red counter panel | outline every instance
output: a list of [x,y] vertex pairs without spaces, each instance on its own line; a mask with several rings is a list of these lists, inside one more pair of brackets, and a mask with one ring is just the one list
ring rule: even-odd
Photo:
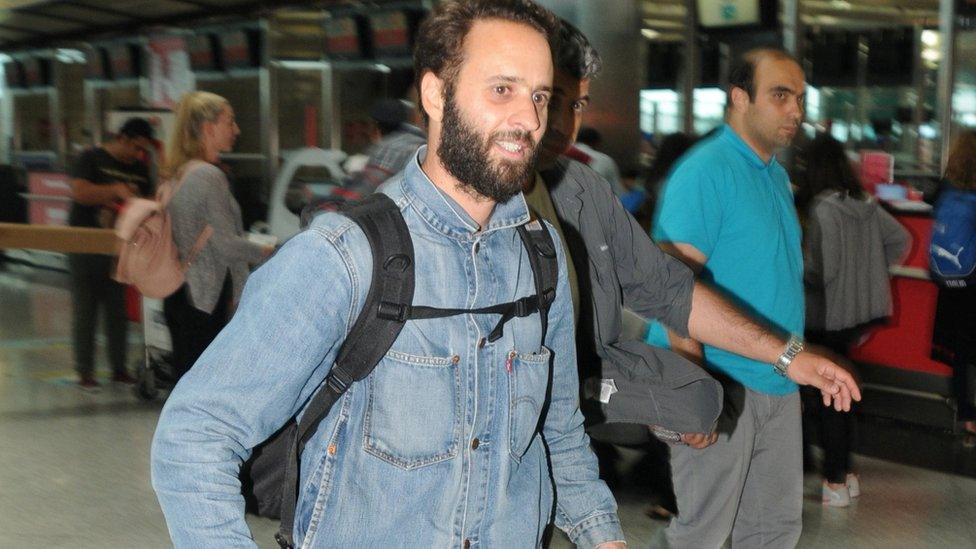
[[[850,356],[854,361],[942,376],[951,376],[953,370],[947,365],[930,358],[936,308],[939,288],[929,280],[904,276],[894,276],[891,282],[893,314],[886,324],[870,330],[861,344],[851,350]],[[912,237],[912,246],[902,265],[919,269],[926,273],[928,269],[928,251],[932,219],[923,215],[896,215],[897,219],[907,228]]]

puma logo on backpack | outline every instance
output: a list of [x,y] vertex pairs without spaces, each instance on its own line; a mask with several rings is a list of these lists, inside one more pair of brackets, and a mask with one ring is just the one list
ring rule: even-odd
[[940,197],[934,209],[934,219],[929,252],[930,273],[936,282],[946,287],[961,288],[976,284],[976,193],[964,191],[947,186]]
[[130,198],[124,204],[115,222],[115,233],[123,241],[114,278],[120,283],[133,285],[146,297],[161,299],[172,295],[184,284],[186,271],[212,235],[213,230],[210,224],[204,227],[187,257],[182,262],[172,235],[172,223],[167,207],[189,173],[205,163],[201,161],[192,161],[185,166],[181,179],[161,182],[155,200],[140,198]]

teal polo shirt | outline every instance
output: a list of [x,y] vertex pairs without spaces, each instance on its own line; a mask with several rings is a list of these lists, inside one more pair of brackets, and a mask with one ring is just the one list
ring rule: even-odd
[[[723,292],[744,311],[786,332],[803,335],[804,325],[803,269],[800,228],[787,173],[775,158],[765,163],[727,124],[712,136],[694,147],[678,164],[667,179],[654,219],[652,235],[657,242],[688,243],[708,257],[700,278]],[[756,361],[705,344],[704,355],[707,367],[723,372],[752,390],[773,395],[784,395],[797,390],[796,384],[775,372],[771,364]],[[667,338],[662,325],[653,321],[647,335],[648,343],[667,347]]]

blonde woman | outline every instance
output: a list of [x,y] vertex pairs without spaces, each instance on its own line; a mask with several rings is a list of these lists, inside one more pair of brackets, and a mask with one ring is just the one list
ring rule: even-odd
[[232,195],[227,177],[216,165],[220,153],[232,150],[240,130],[236,123],[233,109],[226,99],[218,95],[205,92],[192,92],[183,97],[176,109],[176,123],[167,146],[163,176],[180,184],[168,206],[172,221],[173,237],[182,257],[186,258],[205,226],[212,227],[212,234],[187,271],[185,285],[164,301],[164,313],[172,336],[174,377],[178,379],[188,370],[226,324],[240,295],[252,264],[259,263],[272,249],[249,242],[245,236],[239,205]]

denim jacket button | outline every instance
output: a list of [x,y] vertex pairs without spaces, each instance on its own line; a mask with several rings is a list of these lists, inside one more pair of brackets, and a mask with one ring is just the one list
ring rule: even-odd
[[458,364],[460,360],[460,358],[458,355],[454,355],[451,359],[452,363],[454,364]]
[[484,348],[487,342],[486,338],[482,337],[478,342],[478,344],[477,344],[479,348]]
[[469,539],[465,539],[463,543],[463,548],[465,549],[469,549],[471,545],[470,541]]
[[471,449],[473,450],[477,450],[480,445],[480,441],[478,438],[474,438],[471,443]]

